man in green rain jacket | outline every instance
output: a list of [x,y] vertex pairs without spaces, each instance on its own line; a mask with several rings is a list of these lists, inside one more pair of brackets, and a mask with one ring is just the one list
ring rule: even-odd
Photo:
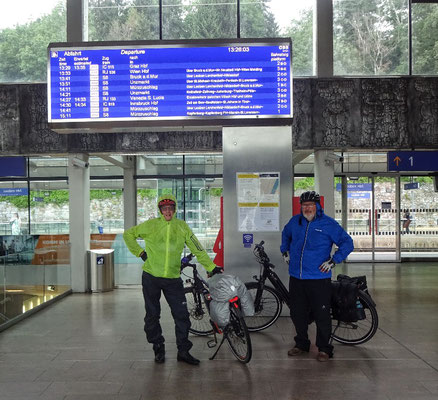
[[[164,340],[160,323],[160,300],[162,291],[170,308],[175,324],[176,341],[178,350],[177,360],[196,365],[200,362],[189,353],[192,344],[188,339],[190,323],[182,281],[180,277],[181,255],[185,244],[209,273],[221,271],[211,260],[185,221],[175,218],[176,206],[176,199],[173,195],[165,194],[158,199],[159,217],[144,222],[125,231],[124,240],[129,250],[144,261],[142,279],[143,294],[146,312],[144,328],[148,342],[153,344],[156,362],[161,363],[165,361],[165,351]],[[144,250],[137,242],[137,238],[144,238],[145,246]]]

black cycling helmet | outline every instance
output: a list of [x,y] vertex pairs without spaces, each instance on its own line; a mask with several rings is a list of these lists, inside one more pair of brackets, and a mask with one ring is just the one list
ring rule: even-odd
[[317,192],[313,191],[309,191],[302,193],[300,197],[300,204],[304,203],[302,202],[307,202],[311,201],[317,203],[321,202],[320,201],[320,196]]

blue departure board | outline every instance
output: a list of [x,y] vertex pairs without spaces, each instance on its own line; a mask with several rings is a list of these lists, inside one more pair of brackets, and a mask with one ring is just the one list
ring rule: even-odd
[[234,125],[243,123],[249,125],[286,125],[291,124],[292,106],[291,41],[284,39],[270,39],[270,43],[253,41],[249,42],[242,41],[223,43],[198,41],[194,43],[151,42],[85,43],[77,44],[55,43],[48,46],[48,121],[52,129],[67,133],[88,130],[127,130],[151,126]]

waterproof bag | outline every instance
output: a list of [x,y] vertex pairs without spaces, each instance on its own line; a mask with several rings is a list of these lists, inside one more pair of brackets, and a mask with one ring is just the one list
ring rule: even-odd
[[244,283],[236,276],[224,274],[217,274],[209,279],[209,289],[212,300],[210,304],[210,316],[212,320],[220,326],[224,326],[229,323],[229,301],[237,296],[239,297],[243,313],[246,316],[254,315],[254,306],[252,298],[246,288]]

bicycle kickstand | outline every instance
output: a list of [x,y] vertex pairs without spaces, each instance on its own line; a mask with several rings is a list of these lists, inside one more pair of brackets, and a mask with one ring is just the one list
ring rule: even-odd
[[[219,345],[214,353],[214,354],[208,359],[213,360],[219,351],[221,347],[225,340],[225,332],[222,337],[222,339]],[[215,337],[214,341],[213,340],[209,342],[207,344],[209,348],[215,347],[217,344],[217,339],[216,332],[214,332],[214,337]],[[214,345],[211,345],[211,342],[213,342],[214,342]]]

